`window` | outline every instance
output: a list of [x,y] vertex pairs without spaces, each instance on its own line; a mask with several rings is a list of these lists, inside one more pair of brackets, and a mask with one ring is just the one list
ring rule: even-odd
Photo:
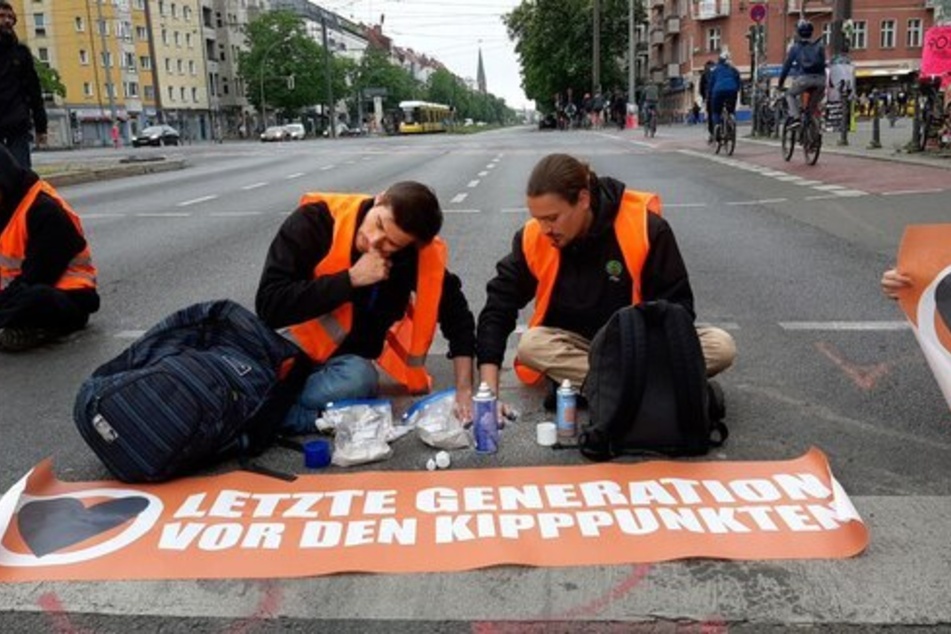
[[148,41],[148,30],[143,26],[136,26],[136,38],[140,41]]
[[75,30],[78,32],[85,32],[85,23],[84,18],[80,17],[75,17],[74,21],[75,25]]
[[79,60],[81,65],[89,65],[89,59],[88,52],[84,49],[79,49]]
[[867,21],[855,21],[851,41],[851,49],[858,50],[867,48]]
[[192,12],[190,7],[188,6],[184,6],[182,12],[184,21],[191,21]]
[[217,28],[221,28],[224,26],[221,13],[220,12],[216,12],[216,24]]
[[161,31],[161,35],[162,43],[167,46],[169,43],[168,34],[167,30],[163,28]]
[[155,95],[154,86],[150,85],[146,85],[143,90],[143,94],[145,99],[154,101]]
[[84,82],[83,85],[83,90],[84,96],[88,97],[92,97],[93,93],[92,86],[90,82]]
[[111,52],[107,51],[103,51],[101,54],[102,63],[103,67],[108,68],[112,67],[112,57]]
[[173,34],[173,39],[176,46],[180,48],[181,46],[181,36],[180,32],[176,31]]
[[229,95],[230,93],[229,87],[229,83],[227,78],[224,78],[222,84],[222,91],[224,95]]
[[918,18],[908,20],[906,46],[910,48],[920,48],[922,45],[922,20]]
[[109,34],[107,21],[103,20],[97,20],[98,35],[107,35]]
[[142,70],[152,70],[151,60],[150,56],[139,56],[139,65]]
[[177,5],[173,1],[170,6],[172,19],[173,18],[177,18],[178,16]]
[[189,69],[189,73],[193,76],[196,75],[196,68],[195,61],[193,60],[189,60],[188,65]]
[[46,28],[47,27],[45,18],[45,14],[41,13],[34,13],[34,19],[35,35],[38,37],[44,37],[47,35]]
[[134,52],[124,52],[123,57],[124,67],[130,70],[135,70],[136,66],[136,61]]
[[169,101],[174,101],[174,91],[173,87],[169,86],[167,88],[167,92]]
[[170,58],[165,58],[165,69],[167,73],[171,73],[172,69],[171,60]]
[[198,89],[197,87],[193,87],[191,88],[192,96],[192,100],[195,104],[199,101],[198,94]]
[[177,72],[180,74],[184,74],[183,66],[183,62],[180,58],[179,60],[178,58],[176,66],[177,68]]
[[185,42],[186,40],[186,45],[189,49],[193,47],[192,38],[192,34],[190,33],[186,33]]
[[896,24],[895,20],[890,19],[881,21],[880,42],[880,48],[895,48],[895,36]]
[[719,52],[721,47],[721,31],[720,27],[712,27],[707,29],[706,37],[707,51],[710,52]]
[[138,10],[144,10],[145,8],[145,0],[135,0],[134,7]]
[[125,97],[132,98],[138,98],[139,94],[138,83],[136,82],[124,82],[124,89]]
[[164,0],[158,0],[158,5],[159,13],[161,16],[165,16],[166,11],[165,10],[165,4]]
[[186,102],[186,88],[184,87],[180,87],[179,92],[180,90],[180,98],[182,102]]
[[37,47],[37,58],[44,63],[49,64],[49,52],[48,48],[44,47]]

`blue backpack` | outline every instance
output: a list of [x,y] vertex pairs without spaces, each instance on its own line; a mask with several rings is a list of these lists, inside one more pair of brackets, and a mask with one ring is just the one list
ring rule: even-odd
[[310,372],[310,360],[300,349],[273,331],[251,312],[230,300],[199,303],[167,316],[117,357],[101,366],[82,384],[74,405],[74,419],[81,436],[114,476],[125,482],[160,482],[210,466],[226,457],[237,457],[243,468],[284,477],[247,461],[277,441],[277,428]]
[[799,50],[799,62],[802,73],[811,75],[824,73],[826,66],[825,59],[824,46],[821,40],[815,40],[817,41],[801,43]]

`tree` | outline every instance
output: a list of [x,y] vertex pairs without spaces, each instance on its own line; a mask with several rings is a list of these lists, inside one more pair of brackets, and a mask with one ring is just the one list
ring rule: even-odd
[[44,62],[34,57],[34,65],[40,81],[42,92],[57,95],[61,97],[66,97],[66,87],[62,82],[59,73]]
[[357,74],[357,85],[360,90],[368,88],[385,88],[387,92],[386,96],[383,100],[384,109],[389,110],[397,108],[400,101],[419,98],[422,94],[422,88],[420,84],[410,73],[391,62],[384,51],[377,49],[366,49]]
[[[592,91],[593,25],[592,0],[548,0],[541,2],[522,0],[521,4],[503,17],[510,38],[514,43],[522,67],[523,87],[527,97],[536,101],[543,110],[552,109],[555,94],[565,95],[570,88],[576,101],[581,95]],[[604,89],[626,85],[626,66],[622,65],[627,57],[628,43],[628,0],[601,0],[601,24],[600,52],[601,84]],[[641,2],[635,4],[635,21],[645,21],[645,12]]]
[[[246,86],[249,100],[260,112],[263,98],[268,107],[291,112],[326,101],[324,48],[308,36],[303,21],[292,13],[285,11],[275,11],[262,14],[245,27],[249,50],[240,53],[238,71]],[[333,91],[336,98],[343,96],[346,89],[344,65],[333,58],[330,71]]]

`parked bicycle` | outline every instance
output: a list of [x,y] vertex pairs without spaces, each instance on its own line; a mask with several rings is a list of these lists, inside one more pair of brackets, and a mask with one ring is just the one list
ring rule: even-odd
[[784,123],[782,133],[782,153],[785,161],[791,160],[797,143],[802,146],[806,163],[814,166],[818,160],[822,145],[822,134],[820,122],[820,115],[810,107],[814,91],[808,90],[801,94],[800,118],[792,123]]
[[722,149],[729,156],[734,153],[736,142],[736,123],[734,115],[725,107],[721,111],[719,121],[714,128],[715,153],[719,155]]
[[925,151],[929,141],[934,140],[940,149],[945,146],[945,128],[951,120],[951,103],[948,112],[942,111],[942,100],[940,90],[940,77],[936,81],[931,79],[922,81],[920,85],[920,92],[917,98],[915,114],[919,126],[918,151]]

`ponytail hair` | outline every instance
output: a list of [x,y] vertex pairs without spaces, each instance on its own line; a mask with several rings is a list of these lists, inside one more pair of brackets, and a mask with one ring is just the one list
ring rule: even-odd
[[578,202],[581,191],[587,190],[594,201],[598,187],[598,178],[596,173],[585,163],[567,154],[550,154],[542,159],[534,168],[529,178],[526,193],[527,197],[534,197],[550,194],[558,196],[573,205]]

